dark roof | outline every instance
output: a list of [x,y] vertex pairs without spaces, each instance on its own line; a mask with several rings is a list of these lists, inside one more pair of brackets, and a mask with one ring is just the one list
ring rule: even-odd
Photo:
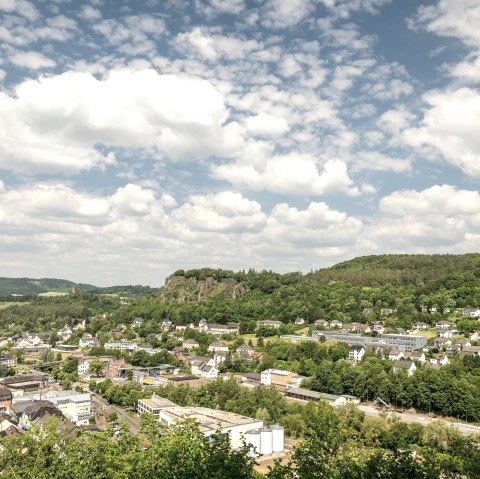
[[0,384],[6,385],[27,382],[31,381],[36,382],[41,382],[46,381],[47,377],[43,375],[18,375],[16,376],[8,377],[0,379]]
[[168,377],[169,381],[181,381],[194,380],[199,379],[199,377],[194,375],[188,375],[186,376],[178,376]]
[[0,389],[0,400],[4,401],[5,400],[10,399],[12,398],[12,394],[10,390],[6,389]]

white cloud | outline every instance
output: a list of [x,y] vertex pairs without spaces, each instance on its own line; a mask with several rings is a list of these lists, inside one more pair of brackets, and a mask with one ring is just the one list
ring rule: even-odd
[[86,4],[81,7],[79,12],[79,16],[84,19],[87,20],[98,20],[102,18],[102,14],[100,10],[96,8],[91,5]]
[[0,10],[9,13],[16,13],[25,17],[29,20],[33,21],[39,19],[39,13],[37,9],[34,4],[26,0],[0,0]]
[[251,164],[247,162],[240,162],[215,166],[211,169],[214,177],[228,181],[235,185],[255,190],[271,191],[276,193],[300,195],[311,195],[318,196],[339,193],[355,196],[359,194],[359,189],[353,186],[353,182],[348,175],[346,164],[339,160],[330,160],[325,163],[322,173],[320,172],[315,159],[310,155],[291,154],[275,156],[263,163]]
[[184,204],[173,213],[172,217],[176,220],[182,222],[195,231],[210,231],[227,232],[250,231],[260,230],[265,224],[266,220],[266,215],[261,211],[261,207],[259,203],[246,199],[239,193],[235,193],[228,191],[219,193],[204,195],[196,195],[191,197],[189,202]]
[[201,28],[197,27],[186,33],[180,33],[175,40],[175,46],[180,49],[188,53],[194,48],[204,59],[212,61],[218,60],[224,58],[231,60],[242,59],[251,52],[261,48],[260,44],[255,40],[251,39],[248,40],[231,36],[226,36],[209,32]]
[[425,94],[423,98],[429,107],[424,110],[424,115],[419,128],[412,128],[404,131],[404,137],[410,145],[417,148],[425,145],[438,151],[448,163],[459,168],[468,175],[476,177],[480,176],[480,137],[478,133],[478,120],[480,116],[480,93],[476,90],[468,88],[462,88],[454,91],[432,91]]
[[295,26],[306,18],[309,13],[313,11],[313,6],[310,0],[291,0],[287,1],[279,0],[267,0],[264,6],[264,10],[262,22],[266,27],[275,28],[286,28]]
[[54,67],[57,64],[53,60],[38,52],[32,51],[25,52],[17,52],[13,54],[9,57],[10,62],[19,67],[30,69],[32,70],[47,69]]
[[230,156],[243,147],[243,139],[235,124],[223,125],[228,116],[222,96],[208,81],[184,76],[160,75],[153,70],[132,71],[125,69],[110,72],[101,80],[87,73],[67,72],[61,75],[25,81],[16,88],[16,96],[0,95],[0,167],[26,172],[53,171],[76,172],[114,162],[114,155],[100,152],[94,146],[100,144],[110,147],[126,147],[149,148],[173,158],[204,158],[213,154]]
[[289,129],[288,121],[284,118],[280,116],[274,116],[263,113],[259,113],[258,115],[250,116],[245,119],[245,124],[248,132],[254,135],[267,136],[279,136],[285,134]]
[[477,48],[480,43],[480,3],[476,0],[438,0],[438,4],[419,7],[416,17],[408,22],[411,27],[424,25],[427,31],[433,32],[439,35],[460,38],[465,44]]

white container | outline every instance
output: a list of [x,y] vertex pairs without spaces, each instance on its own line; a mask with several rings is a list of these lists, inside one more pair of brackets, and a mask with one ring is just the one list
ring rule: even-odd
[[245,436],[245,440],[249,448],[249,452],[248,453],[249,457],[258,457],[261,453],[261,434],[260,430],[256,429],[257,430],[252,430],[247,432]]
[[272,430],[272,449],[273,453],[279,453],[284,451],[284,427],[279,425],[274,425],[269,428]]
[[261,430],[260,428],[261,442],[261,447],[260,451],[262,455],[271,455],[272,453],[272,430],[268,428],[262,428]]

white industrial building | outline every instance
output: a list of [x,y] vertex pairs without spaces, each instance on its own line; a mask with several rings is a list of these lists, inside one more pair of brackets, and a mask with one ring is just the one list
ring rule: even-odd
[[46,392],[23,396],[12,402],[15,404],[36,400],[45,400],[50,402],[58,408],[62,412],[65,417],[77,425],[77,426],[89,424],[89,420],[92,415],[92,403],[90,393],[78,393],[72,390],[62,390],[60,391],[52,390]]
[[142,399],[138,401],[137,412],[153,414],[163,424],[170,426],[182,421],[189,419],[195,420],[203,434],[208,437],[219,431],[224,434],[229,434],[232,449],[239,449],[245,443],[251,445],[251,455],[265,455],[284,452],[284,431],[282,426],[272,426],[265,428],[263,422],[255,419],[230,412],[202,407],[181,407],[164,398],[155,395],[150,399]]

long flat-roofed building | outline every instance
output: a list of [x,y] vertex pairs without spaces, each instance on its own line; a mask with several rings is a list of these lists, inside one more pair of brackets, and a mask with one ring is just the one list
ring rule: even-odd
[[199,426],[200,430],[205,436],[209,437],[217,431],[230,436],[232,449],[241,448],[244,435],[249,431],[263,427],[263,422],[244,416],[230,412],[201,407],[177,407],[166,407],[160,410],[159,417],[161,424],[170,425],[189,419],[194,419]]
[[168,399],[155,395],[154,395],[149,399],[142,399],[138,400],[137,409],[138,413],[145,413],[152,414],[159,419],[161,410],[167,407],[174,407],[179,406]]

